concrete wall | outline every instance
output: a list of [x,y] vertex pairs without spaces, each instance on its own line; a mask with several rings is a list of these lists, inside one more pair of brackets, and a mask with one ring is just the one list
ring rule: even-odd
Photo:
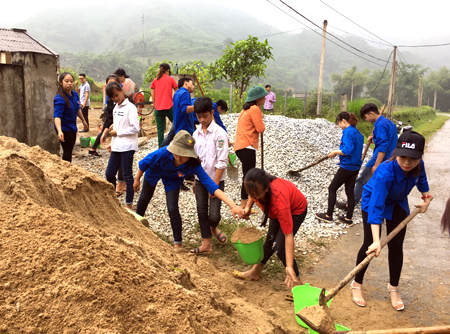
[[[53,124],[53,99],[56,93],[58,87],[57,76],[59,68],[59,58],[56,56],[33,53],[11,53],[11,58],[12,64],[23,66],[25,115],[26,122],[27,144],[30,146],[38,145],[51,153],[59,154],[60,148],[59,141],[55,133]],[[1,94],[8,94],[18,96],[17,89],[13,86],[6,92],[1,92]]]
[[[0,64],[0,90],[1,94],[0,113],[0,135],[16,138],[19,141],[23,143],[28,143],[27,136],[27,131],[25,109],[24,82],[23,75],[23,67],[19,65],[10,65]],[[13,88],[14,93],[10,92]]]

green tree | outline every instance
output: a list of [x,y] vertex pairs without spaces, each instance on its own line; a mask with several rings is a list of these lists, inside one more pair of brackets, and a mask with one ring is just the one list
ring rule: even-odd
[[360,72],[357,72],[357,67],[355,64],[351,69],[345,70],[344,75],[342,76],[336,73],[332,73],[331,80],[334,84],[334,93],[339,96],[342,94],[347,94],[350,99],[352,86],[353,83],[353,98],[356,98],[363,92],[367,77],[370,71],[367,68]]
[[265,77],[265,71],[266,67],[265,62],[269,59],[274,59],[271,50],[273,49],[269,45],[267,39],[263,42],[260,42],[257,37],[249,36],[246,40],[242,40],[229,44],[223,52],[223,56],[210,66],[210,73],[213,80],[224,80],[235,85],[239,95],[240,100],[244,92],[246,91],[252,77]]
[[437,96],[437,104],[436,108],[444,112],[450,112],[450,70],[445,66],[436,71],[431,71],[427,78],[424,81],[424,98],[428,95],[430,99],[434,99],[434,93],[436,90]]
[[143,85],[146,86],[151,84],[152,82],[156,77],[159,70],[160,66],[162,63],[166,63],[170,65],[172,71],[173,71],[175,67],[175,63],[166,59],[164,61],[158,62],[151,66],[147,69],[144,75],[144,80]]
[[[205,65],[200,59],[195,61],[191,62],[180,67],[179,73],[182,74],[196,75],[199,82],[205,95],[206,96],[210,96],[214,83],[210,74],[210,68]],[[200,94],[200,90],[196,90],[196,95]]]

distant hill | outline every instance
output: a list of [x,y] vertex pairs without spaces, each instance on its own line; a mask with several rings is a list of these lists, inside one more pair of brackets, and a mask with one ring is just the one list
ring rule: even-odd
[[[56,9],[41,11],[18,26],[28,30],[30,34],[60,54],[88,51],[98,54],[107,53],[121,53],[130,58],[137,58],[143,65],[140,71],[144,71],[149,64],[166,59],[181,63],[192,60],[200,59],[207,63],[211,62],[220,57],[228,42],[246,38],[248,35],[259,36],[263,39],[267,38],[272,47],[275,61],[268,61],[267,78],[256,81],[302,90],[315,88],[318,82],[322,35],[306,29],[301,33],[282,33],[276,28],[244,12],[217,2],[202,3],[190,2],[169,3],[158,1],[143,5],[128,4],[105,7],[91,7],[81,14],[79,10],[64,9]],[[333,72],[340,73],[356,64],[359,70],[384,68],[384,64],[366,55],[361,56],[380,64],[379,66],[350,53],[331,43],[333,39],[330,35],[326,45],[325,70],[325,88],[332,89],[330,78]],[[401,51],[409,63],[418,63],[435,68],[446,65],[450,62],[444,55],[435,55],[431,52],[425,53],[426,57],[423,61],[415,48],[414,53]],[[355,37],[339,36],[347,43],[369,54],[382,59],[387,59],[392,49],[378,49]],[[62,57],[61,65],[77,67],[79,63],[71,63],[70,59],[77,57]],[[347,46],[343,46],[353,52],[359,54]],[[142,13],[144,17],[144,25],[142,25]],[[104,77],[106,73],[98,76]]]

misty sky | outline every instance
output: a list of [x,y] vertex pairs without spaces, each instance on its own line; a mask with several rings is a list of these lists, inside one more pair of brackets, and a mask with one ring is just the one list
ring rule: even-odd
[[[371,1],[363,0],[324,0],[324,2],[374,34],[395,45],[413,45],[420,44],[425,39],[440,37],[442,38],[435,40],[440,43],[450,42],[441,37],[445,35],[449,35],[447,12],[443,6],[446,2],[441,0],[416,1],[384,0]],[[88,2],[76,1],[71,2],[48,0],[33,1],[29,0],[20,1],[2,1],[0,13],[0,27],[5,28],[17,27],[24,28],[20,23],[42,9],[69,6],[74,7],[79,3],[78,10],[69,10],[68,12],[74,19],[84,11],[89,9],[88,5],[111,4],[111,1],[101,0],[92,0]],[[331,9],[319,0],[302,1],[296,0],[286,0],[284,1],[318,25],[322,25],[323,20],[328,20],[329,31],[340,35],[344,34],[340,29],[367,39],[380,41],[376,37],[365,31]],[[283,31],[294,30],[300,32],[306,27],[264,0],[227,0],[222,2],[251,14]],[[314,26],[286,7],[278,0],[269,0],[273,3],[309,26]],[[207,6],[208,1],[201,5],[197,1],[192,3],[193,7],[198,6],[200,12],[202,6]],[[138,4],[141,0],[133,0],[132,4]],[[178,0],[169,0],[174,6]],[[147,0],[147,4],[151,1],[163,1],[161,0]],[[117,1],[112,3],[117,6]]]

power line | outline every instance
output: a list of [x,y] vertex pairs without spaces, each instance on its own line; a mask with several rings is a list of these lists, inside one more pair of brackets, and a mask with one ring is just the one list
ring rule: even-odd
[[[368,56],[372,58],[376,59],[380,61],[385,62],[386,60],[373,56],[347,43],[330,33],[327,33],[331,36],[348,46],[355,50]],[[322,28],[310,20],[302,14],[300,13],[292,7],[285,3],[284,1],[280,0],[279,1],[296,13],[321,30],[323,31],[323,28]],[[267,0],[267,1],[271,2],[268,0]]]
[[[312,31],[322,37],[322,35],[302,22],[282,9],[274,4],[268,0],[267,0],[270,4],[277,8],[284,13],[300,23],[305,26]],[[380,64],[365,58],[347,49],[333,41],[326,38],[329,42],[334,44],[343,49],[365,60],[378,66],[382,66]],[[323,29],[319,27],[322,31]],[[384,62],[385,62],[385,60],[381,60]]]
[[386,63],[385,67],[379,81],[374,89],[369,96],[369,99],[377,89],[381,81],[384,76],[387,66],[389,63],[389,61],[393,53],[393,51],[392,51],[387,62]]
[[364,40],[381,45],[388,46],[392,46],[389,44],[381,43],[381,42],[365,38],[348,32],[331,25],[329,26],[335,29],[358,38]]
[[331,9],[339,14],[356,25],[374,36],[383,41],[387,43],[392,46],[394,46],[394,45],[369,31],[344,15],[324,2],[325,1],[319,0],[321,2],[327,6]]
[[401,45],[397,47],[432,47],[449,46],[450,44],[450,43],[446,43],[444,44],[425,45],[417,45],[409,46]]

